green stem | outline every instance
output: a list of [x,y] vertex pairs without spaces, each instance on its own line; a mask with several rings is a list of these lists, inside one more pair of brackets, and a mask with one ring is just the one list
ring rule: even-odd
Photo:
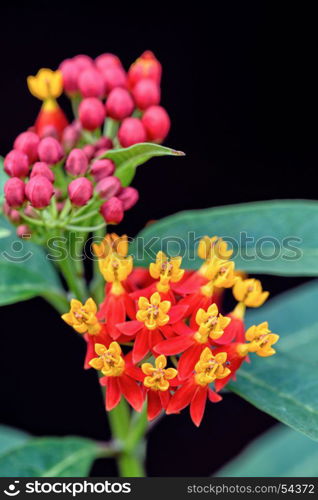
[[71,97],[71,105],[74,116],[77,120],[78,116],[78,111],[79,105],[81,101],[81,97],[79,94],[75,94],[75,95]]
[[[90,290],[96,303],[100,303],[103,301],[105,293],[105,283],[99,269],[98,258],[93,255],[93,278],[90,285]],[[97,243],[100,243],[104,236],[107,228],[103,228],[95,231],[94,236],[94,240],[97,240]]]
[[69,302],[67,299],[66,295],[57,293],[47,292],[49,293],[46,293],[42,294],[43,298],[48,302],[61,314],[65,313],[69,308]]
[[111,139],[114,139],[117,133],[119,126],[119,122],[109,117],[107,117],[104,126],[103,135]]
[[57,262],[57,266],[58,265],[62,274],[65,279],[70,290],[77,299],[83,302],[87,299],[87,293],[85,285],[83,280],[78,277],[75,267],[70,257],[64,259]]
[[140,424],[144,417],[144,411],[139,415],[131,419],[128,405],[123,398],[120,403],[112,411],[108,413],[112,435],[123,444],[123,450],[119,455],[117,461],[120,477],[144,477],[145,473],[142,462],[143,462],[143,456],[140,457],[138,453],[138,446],[140,443],[145,431],[145,426]]

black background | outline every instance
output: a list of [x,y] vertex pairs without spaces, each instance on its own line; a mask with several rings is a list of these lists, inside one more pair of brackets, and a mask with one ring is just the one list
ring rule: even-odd
[[[152,49],[163,64],[163,103],[172,118],[172,129],[166,144],[186,152],[186,158],[156,159],[138,171],[134,184],[140,191],[140,203],[128,213],[118,230],[133,235],[150,219],[156,219],[180,210],[275,198],[317,198],[317,40],[316,17],[307,4],[276,2],[209,2],[209,11],[204,3],[174,11],[162,2],[113,7],[108,2],[64,3],[43,1],[22,6],[1,7],[0,54],[1,153],[5,154],[11,147],[15,136],[33,123],[40,104],[28,93],[25,78],[42,67],[56,68],[64,58],[83,52],[93,57],[103,52],[115,52],[127,67],[145,49]],[[107,440],[108,432],[101,396],[94,372],[84,372],[81,365],[84,349],[82,342],[40,298],[1,309],[1,355],[0,422],[29,430],[35,434],[77,434]],[[208,475],[239,451],[243,446],[273,423],[272,419],[233,395],[225,395],[224,403],[209,406],[202,426],[197,431],[185,411],[181,416],[172,416],[159,422],[150,433],[147,465],[148,475]],[[299,283],[300,279],[264,277],[265,287],[274,294]],[[94,474],[104,475],[117,473],[112,461],[105,461],[94,466]]]

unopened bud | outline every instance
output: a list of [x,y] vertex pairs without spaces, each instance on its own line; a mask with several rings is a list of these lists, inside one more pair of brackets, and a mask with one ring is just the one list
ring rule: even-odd
[[130,94],[127,90],[123,88],[117,87],[110,92],[106,102],[106,111],[107,115],[116,120],[122,120],[127,117],[131,115],[134,109],[134,102]]
[[102,178],[97,184],[95,189],[98,194],[99,192],[100,197],[107,200],[114,196],[119,192],[121,188],[121,184],[118,178],[113,176],[109,176],[109,177]]
[[115,165],[113,161],[109,159],[105,159],[95,160],[91,167],[90,172],[94,178],[95,182],[97,182],[113,174],[115,170]]
[[137,189],[134,188],[129,186],[124,188],[123,188],[117,196],[122,202],[123,204],[123,208],[125,211],[128,210],[134,206],[137,202],[139,198],[139,194],[137,190]]
[[16,230],[16,233],[18,237],[23,239],[24,238],[29,239],[31,236],[31,232],[30,228],[26,225],[25,224],[23,225],[19,225]]
[[105,93],[105,85],[103,77],[100,72],[96,69],[92,67],[85,70],[79,75],[78,82],[79,89],[84,98],[91,97],[95,97],[97,98],[102,97]]
[[75,62],[80,71],[84,71],[86,69],[94,66],[94,62],[92,58],[86,55],[81,54],[72,58],[72,61]]
[[98,69],[108,68],[113,66],[117,66],[121,67],[121,63],[119,58],[115,55],[110,53],[105,53],[98,56],[95,60],[95,64]]
[[124,119],[119,129],[118,133],[118,137],[120,144],[124,147],[128,147],[137,143],[145,142],[147,138],[145,127],[140,119],[132,117]]
[[142,118],[142,122],[146,130],[148,140],[161,143],[166,137],[170,129],[170,119],[167,112],[163,107],[159,106],[150,106],[145,112]]
[[80,103],[79,110],[79,118],[82,125],[84,129],[89,130],[94,130],[102,125],[105,118],[105,113],[104,106],[100,100],[94,97],[86,98]]
[[14,149],[20,151],[24,153],[28,156],[29,162],[31,164],[37,160],[38,156],[38,147],[40,140],[37,134],[33,132],[27,131],[19,134],[15,140],[14,145]]
[[93,185],[86,177],[81,177],[74,180],[69,184],[68,189],[68,193],[71,201],[74,205],[78,206],[82,206],[86,204],[91,198],[93,194]]
[[143,79],[136,83],[132,91],[133,96],[136,104],[139,109],[144,110],[154,105],[158,105],[160,101],[160,88],[158,84],[154,80],[147,78],[148,79]]
[[65,128],[62,135],[62,142],[64,149],[68,151],[69,150],[73,148],[78,141],[80,137],[80,126],[77,125],[77,123],[72,123]]
[[124,216],[123,203],[116,197],[112,197],[106,202],[102,205],[100,211],[105,221],[109,224],[116,224],[120,223]]
[[79,149],[73,149],[70,153],[67,159],[65,167],[68,173],[74,176],[84,175],[86,173],[88,166],[88,160],[87,156],[83,150]]
[[32,178],[37,175],[41,175],[45,177],[52,183],[54,182],[54,174],[52,170],[48,167],[47,163],[43,162],[36,162],[33,166],[31,173],[30,178]]
[[47,164],[52,165],[58,163],[62,158],[64,153],[60,143],[55,138],[51,137],[47,137],[42,139],[39,145],[38,150],[39,157],[42,162],[46,162]]
[[88,160],[90,160],[94,157],[95,153],[95,147],[91,144],[86,144],[82,149],[86,156],[87,156]]
[[60,65],[59,69],[61,70],[63,78],[63,85],[65,92],[71,95],[76,93],[78,90],[78,78],[80,73],[80,69],[77,63],[72,59],[65,59]]
[[4,169],[7,174],[12,177],[26,177],[29,172],[29,160],[27,155],[21,151],[15,150],[11,150],[6,156],[4,160]]
[[26,195],[33,207],[38,208],[43,208],[48,206],[53,195],[54,191],[52,183],[45,176],[41,175],[36,175],[30,179],[25,188]]
[[13,207],[18,208],[24,203],[25,199],[25,184],[20,178],[16,177],[12,177],[11,179],[7,180],[4,186],[4,191],[5,199],[9,207]]
[[101,68],[100,71],[103,77],[106,88],[106,92],[107,94],[112,90],[117,87],[122,87],[127,88],[127,75],[124,69],[120,66],[113,66],[115,65],[104,68]]
[[101,137],[96,141],[95,146],[98,149],[103,148],[107,148],[108,150],[113,148],[113,143],[111,139],[107,137],[103,136],[104,137]]
[[155,81],[159,86],[160,84],[162,69],[160,62],[156,58],[154,54],[150,51],[146,51],[130,66],[128,73],[129,85],[131,88],[135,86],[137,82],[145,78],[149,78]]

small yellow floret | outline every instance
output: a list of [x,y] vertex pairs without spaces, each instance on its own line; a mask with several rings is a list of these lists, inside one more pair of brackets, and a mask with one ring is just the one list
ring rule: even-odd
[[114,233],[110,233],[105,235],[105,236],[101,243],[93,243],[92,247],[95,255],[99,258],[106,258],[112,253],[118,254],[122,257],[126,257],[128,252],[128,240],[127,235],[118,236],[118,235]]
[[171,302],[166,300],[162,301],[159,293],[155,291],[150,298],[150,302],[146,297],[140,297],[138,301],[138,306],[139,310],[137,311],[136,318],[139,321],[144,323],[147,329],[152,330],[156,329],[157,327],[166,325],[169,321],[169,315],[167,314],[171,307]]
[[159,279],[157,286],[157,290],[164,293],[169,291],[170,285],[170,281],[173,283],[177,282],[181,280],[183,276],[185,271],[180,268],[182,261],[182,257],[177,256],[177,257],[168,258],[164,252],[159,251],[156,256],[156,262],[150,264],[149,268],[149,272],[152,278]]
[[233,294],[236,299],[240,302],[244,303],[247,307],[259,307],[265,302],[269,295],[269,292],[263,292],[262,286],[260,281],[255,279],[244,279],[237,277],[236,281],[233,287]]
[[28,88],[32,95],[41,100],[53,99],[58,98],[62,93],[63,89],[62,72],[59,70],[55,71],[45,68],[41,68],[38,72],[36,76],[28,76],[27,81]]
[[167,364],[166,356],[161,355],[156,358],[155,363],[155,367],[150,363],[143,363],[141,366],[142,371],[146,376],[143,383],[146,387],[156,391],[164,391],[168,390],[170,385],[169,380],[170,380],[176,377],[178,373],[176,369],[172,368],[165,368]]
[[275,354],[277,352],[272,347],[273,344],[276,344],[279,339],[279,335],[271,333],[268,327],[268,322],[264,322],[256,326],[252,326],[246,331],[245,336],[246,340],[249,342],[248,347],[248,352],[254,352],[258,355],[262,357],[267,357]]
[[201,259],[205,260],[210,259],[215,256],[221,259],[226,260],[230,258],[233,253],[233,250],[227,248],[227,242],[223,241],[223,239],[216,236],[212,237],[205,236],[199,241],[198,251],[198,255]]
[[95,344],[95,351],[98,356],[97,358],[93,358],[88,364],[97,370],[100,370],[104,376],[112,377],[116,376],[120,376],[123,372],[125,368],[125,362],[121,354],[122,354],[120,345],[116,342],[112,342],[108,349],[102,344]]
[[70,309],[68,313],[62,315],[62,319],[68,324],[74,328],[77,332],[83,334],[87,333],[91,335],[96,335],[101,331],[101,326],[96,316],[97,310],[97,306],[93,299],[89,298],[83,305],[79,300],[73,299],[71,300]]
[[201,308],[197,311],[196,316],[196,323],[198,324],[199,328],[194,337],[198,342],[202,343],[206,343],[209,337],[211,340],[220,338],[223,334],[225,329],[229,324],[231,320],[229,317],[225,317],[221,314],[219,314],[217,304],[212,304],[206,311]]
[[205,386],[211,383],[217,379],[222,379],[226,377],[231,373],[230,369],[224,366],[227,360],[227,353],[223,352],[219,353],[214,356],[211,351],[207,346],[202,352],[199,360],[195,366],[195,380],[198,385]]

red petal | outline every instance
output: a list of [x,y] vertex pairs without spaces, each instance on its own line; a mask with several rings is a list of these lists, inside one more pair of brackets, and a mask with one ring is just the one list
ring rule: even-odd
[[159,343],[154,349],[156,353],[167,355],[173,355],[178,354],[184,351],[194,344],[196,342],[193,338],[193,334],[187,335],[171,338]]
[[94,346],[95,346],[95,341],[94,343],[93,337],[87,334],[84,337],[87,342],[87,347],[85,359],[84,363],[84,367],[85,369],[89,369],[92,367],[89,365],[89,361],[95,357],[96,357]]
[[149,334],[149,345],[151,351],[156,345],[163,341],[163,337],[161,333],[157,328],[156,330],[150,331]]
[[132,272],[127,279],[127,285],[133,290],[144,288],[148,286],[154,281],[149,274],[149,272],[147,268],[139,267],[135,267]]
[[130,294],[130,298],[131,297],[133,301],[138,301],[139,297],[143,296],[149,299],[152,294],[153,293],[157,290],[156,289],[155,283],[153,283],[145,288],[144,288],[137,290]]
[[188,335],[192,333],[193,334],[194,332],[187,324],[182,321],[181,321],[174,323],[173,328],[174,332],[175,332],[179,335]]
[[206,346],[206,344],[201,344],[195,343],[182,354],[179,361],[178,366],[178,371],[180,379],[185,379],[189,377],[192,373],[194,369],[195,365],[199,359],[201,353]]
[[124,322],[126,318],[125,298],[125,294],[118,295],[110,294],[106,300],[107,304],[104,310],[105,312],[105,319],[109,333],[116,340],[120,335],[121,332],[115,327],[116,324]]
[[166,409],[169,403],[170,399],[170,394],[169,390],[165,391],[159,391],[159,395],[161,402],[162,408]]
[[143,397],[143,393],[141,387],[131,378],[124,374],[122,376],[118,377],[119,383],[120,388],[122,393],[127,400],[130,404],[136,411],[140,411],[142,407],[144,398]]
[[119,402],[121,398],[121,393],[119,383],[119,377],[106,377],[106,409],[107,411],[111,411],[114,407],[116,407]]
[[192,420],[197,427],[199,427],[202,420],[206,404],[208,390],[208,386],[204,387],[199,388],[191,402],[190,409],[190,413]]
[[173,324],[183,319],[185,316],[188,310],[188,306],[186,305],[179,305],[175,306],[172,306],[168,313],[170,320],[169,319],[169,324]]
[[136,307],[135,303],[132,299],[128,294],[125,294],[125,304],[126,312],[130,319],[135,320],[136,314]]
[[178,413],[187,406],[188,406],[197,390],[197,386],[192,379],[178,389],[172,397],[167,408],[166,414]]
[[132,353],[132,359],[134,364],[135,364],[142,360],[148,353],[150,349],[149,342],[149,333],[148,329],[144,327],[144,328],[137,333]]
[[224,345],[225,344],[229,344],[234,338],[236,342],[244,342],[245,329],[243,321],[230,315],[228,315],[231,319],[231,321],[224,331],[223,335],[218,339],[212,341],[216,344]]
[[208,396],[209,400],[213,403],[216,403],[222,400],[223,399],[222,396],[221,396],[214,391],[209,388],[208,391]]
[[166,339],[167,338],[175,337],[174,328],[167,324],[167,325],[160,327],[160,330]]
[[162,406],[161,401],[159,395],[157,391],[149,390],[148,392],[147,399],[148,403],[147,410],[148,420],[152,420],[157,417],[160,413],[162,409]]
[[128,375],[132,378],[141,382],[144,380],[145,376],[142,371],[139,367],[134,365],[132,361],[132,351],[130,351],[125,357],[125,373]]
[[182,295],[190,294],[196,292],[202,285],[206,284],[208,280],[196,272],[195,272],[183,283],[179,285],[181,286],[175,287],[176,292]]
[[116,325],[117,329],[123,334],[129,336],[133,336],[143,328],[143,323],[136,320],[120,323]]

